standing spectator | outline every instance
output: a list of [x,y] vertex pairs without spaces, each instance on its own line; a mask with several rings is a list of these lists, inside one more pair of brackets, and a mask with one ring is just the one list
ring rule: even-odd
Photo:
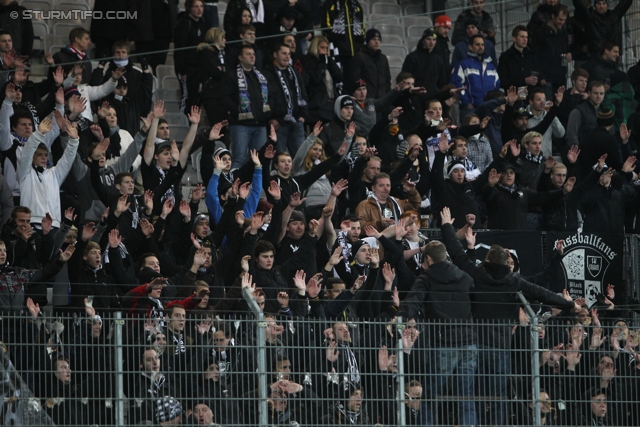
[[498,66],[498,71],[500,78],[501,88],[506,89],[512,86],[520,87],[523,86],[537,86],[540,82],[539,78],[532,75],[532,71],[540,72],[541,68],[537,57],[531,49],[527,46],[529,37],[526,27],[523,25],[517,25],[512,31],[512,37],[513,43],[511,47],[501,54]]
[[[110,56],[111,49],[114,43],[120,40],[128,40],[129,30],[137,25],[141,24],[136,21],[144,22],[139,15],[138,19],[130,21],[122,19],[113,20],[101,19],[94,19],[91,21],[90,34],[91,38],[95,44],[96,58],[105,58]],[[94,13],[101,13],[104,17],[108,13],[128,11],[129,8],[125,0],[96,0],[93,9]]]
[[[155,72],[157,65],[165,64],[170,44],[173,39],[174,30],[177,23],[178,0],[150,0],[150,9],[138,10],[138,20],[145,20],[151,23],[151,34],[150,40],[135,40],[137,53],[148,53],[147,58],[152,69]],[[139,2],[140,6],[144,5],[144,2]]]
[[601,53],[603,45],[606,41],[610,41],[618,46],[622,46],[622,26],[621,22],[625,14],[632,4],[634,0],[620,0],[617,5],[613,10],[609,10],[609,0],[594,0],[594,8],[588,9],[586,4],[581,0],[573,0],[575,11],[575,17],[583,23],[589,35],[588,50],[592,57]]
[[436,46],[438,34],[435,28],[429,28],[424,31],[421,38],[418,43],[416,49],[406,57],[402,66],[402,72],[412,74],[415,80],[415,87],[424,87],[429,95],[437,93],[440,88],[446,85],[449,74],[445,63],[442,57],[436,49]]
[[[230,36],[230,40],[237,40],[239,33],[239,27],[244,24],[249,24],[253,25],[258,36],[262,36],[266,35],[266,27],[268,15],[267,7],[263,0],[231,0],[227,6],[224,17],[224,30]],[[249,12],[249,17],[245,18],[247,9]],[[245,21],[250,18],[249,22]]]
[[34,38],[33,26],[31,20],[24,17],[23,12],[26,7],[19,6],[17,1],[13,0],[0,0],[0,28],[8,32],[11,36],[13,44],[13,49],[20,55],[24,55],[31,56]]
[[204,19],[207,30],[214,28],[220,27],[218,12],[218,1],[209,1],[204,3],[203,19]]
[[[76,63],[81,62],[83,67],[82,74],[82,81],[87,83],[91,81],[92,71],[92,66],[91,61],[87,58],[87,54],[92,42],[88,31],[83,28],[74,28],[69,34],[69,44],[53,55],[54,64],[63,64],[65,75],[69,73]],[[107,48],[111,46],[110,43]]]
[[185,4],[185,8],[187,12],[177,23],[175,29],[174,45],[175,49],[174,54],[174,68],[181,85],[182,100],[180,110],[184,113],[188,112],[198,93],[200,80],[200,65],[197,60],[197,56],[195,47],[204,41],[205,34],[207,30],[204,21],[202,17],[203,13],[204,4],[202,0],[187,0]]
[[232,168],[238,168],[245,164],[247,157],[248,150],[252,149],[259,150],[267,140],[266,124],[271,114],[271,109],[268,102],[269,98],[268,83],[266,77],[256,69],[255,64],[256,57],[252,46],[241,46],[238,58],[239,63],[236,70],[229,70],[231,78],[223,89],[228,104],[232,107],[229,119],[232,144],[231,148],[233,160]]
[[490,120],[488,124],[485,128],[485,134],[491,144],[491,148],[494,158],[498,155],[503,145],[503,140],[501,134],[501,132],[506,101],[505,94],[499,90],[494,90],[489,92],[485,95],[484,102],[477,108],[475,113],[480,119],[484,119],[486,117],[490,117]]
[[470,20],[475,21],[478,28],[481,32],[484,38],[488,39],[495,45],[495,39],[496,29],[491,16],[483,10],[486,0],[470,0],[470,4],[471,8],[465,10],[457,17],[452,38],[453,46],[464,40],[464,35],[467,24]]
[[254,49],[255,59],[255,66],[258,70],[262,71],[265,64],[266,63],[262,48],[256,43],[256,28],[251,24],[243,24],[238,28],[240,43],[233,43],[227,50],[226,55],[227,67],[228,71],[236,69],[238,64],[238,57],[243,46],[250,46]]
[[[454,45],[455,47],[451,62],[451,64],[454,68],[461,60],[466,58],[468,53],[468,46],[470,38],[476,35],[482,35],[479,30],[475,21],[471,19],[465,25],[466,38]],[[494,64],[498,63],[494,43],[485,38],[485,51],[491,58]]]
[[588,86],[588,92],[589,96],[587,100],[578,105],[570,114],[566,131],[567,144],[572,145],[579,145],[581,138],[586,134],[597,128],[597,119],[600,107],[604,99],[605,91],[605,85],[600,81],[592,81]]
[[400,200],[390,196],[391,186],[390,176],[384,173],[379,173],[373,178],[372,187],[372,191],[366,200],[362,200],[358,205],[356,209],[356,213],[359,217],[363,229],[367,226],[373,226],[376,230],[381,231],[390,226],[398,223],[403,212],[407,210],[419,210],[421,202],[420,194],[415,189],[415,184],[405,183],[404,185],[405,189],[408,193],[408,199],[404,200]]
[[14,207],[13,195],[5,179],[4,175],[0,174],[0,224],[6,224],[10,217]]
[[450,41],[448,36],[449,32],[452,27],[452,22],[450,18],[446,15],[440,15],[435,21],[434,25],[437,32],[437,37],[436,46],[435,50],[443,57],[447,71],[450,72],[450,64],[451,52],[449,47]]
[[227,118],[227,110],[223,94],[219,89],[223,82],[229,78],[227,67],[225,63],[225,53],[226,41],[225,32],[218,28],[211,28],[206,33],[204,42],[198,46],[198,60],[201,65],[201,81],[202,85],[201,100],[204,108],[207,114],[209,125],[213,126],[217,123],[221,122]]
[[467,138],[468,144],[468,151],[467,158],[475,165],[481,174],[493,161],[493,156],[490,142],[489,141],[483,132],[482,126],[487,124],[481,123],[480,117],[474,114],[466,117],[463,122],[463,126],[471,126],[480,125],[481,129],[480,133],[471,136]]
[[532,15],[530,20],[527,25],[527,29],[530,34],[534,34],[538,30],[546,25],[551,21],[553,12],[558,4],[558,0],[540,0],[536,10]]
[[492,62],[490,57],[484,51],[484,38],[478,34],[470,38],[468,48],[469,49],[468,58],[464,59],[456,65],[451,76],[451,82],[455,87],[460,88],[466,86],[466,90],[462,92],[460,97],[461,111],[460,115],[462,120],[467,114],[473,114],[475,108],[484,102],[484,96],[490,91],[500,87],[500,80],[497,71]]
[[576,68],[571,75],[571,79],[572,85],[568,93],[566,91],[561,105],[558,112],[558,116],[563,126],[567,127],[570,113],[581,103],[585,100],[589,98],[589,94],[587,90],[589,75],[586,71],[580,68]]
[[309,121],[312,123],[319,121],[326,122],[332,119],[334,103],[338,95],[337,87],[342,85],[343,73],[334,60],[329,54],[329,42],[327,38],[323,36],[316,36],[311,41],[308,52],[305,56],[301,58],[302,67],[304,71],[303,77],[305,81],[306,90],[308,98]]
[[353,94],[354,104],[354,110],[353,119],[357,124],[359,134],[368,135],[371,130],[375,125],[378,113],[384,111],[388,111],[392,109],[392,104],[402,93],[401,87],[397,86],[382,98],[374,99],[368,96],[368,89],[365,82],[359,78],[352,86],[354,90]]
[[[467,322],[473,317],[469,292],[473,286],[473,279],[466,273],[447,261],[447,253],[444,243],[437,241],[431,241],[425,246],[422,266],[424,272],[413,285],[410,292],[399,308],[398,315],[405,319],[410,319],[418,314],[419,309],[425,316],[438,324],[430,335],[426,346],[433,349],[426,367],[430,382],[428,395],[434,400],[441,396],[448,381],[453,380],[457,396],[461,396],[458,407],[460,425],[471,426],[476,425],[476,413],[473,400],[474,392],[474,378],[478,359],[475,331],[471,326],[459,324]],[[436,403],[427,402],[426,425],[441,425],[443,420],[436,419]]]
[[607,90],[612,86],[611,82],[613,75],[621,72],[618,68],[618,60],[620,56],[620,46],[610,41],[605,41],[602,45],[602,49],[599,56],[593,56],[591,60],[584,63],[581,67],[583,69],[589,73],[589,81],[597,80],[605,83],[605,89]]
[[[528,92],[527,98],[529,103],[528,110],[532,115],[528,121],[527,128],[530,129],[536,128],[539,124],[543,122],[546,115],[548,114],[547,109],[547,102],[545,93],[542,88],[534,88]],[[557,138],[562,138],[565,134],[565,129],[558,117],[555,117],[542,136],[542,150],[546,155],[550,155],[558,151],[553,149],[552,141],[552,137]]]
[[388,60],[385,54],[380,51],[381,38],[381,34],[377,29],[371,28],[366,33],[365,41],[366,45],[357,52],[353,60],[351,81],[362,79],[366,84],[369,97],[376,99],[381,98],[391,90],[391,78]]
[[[343,72],[346,77],[353,75],[349,69],[351,60],[360,49],[363,44],[365,37],[365,23],[363,10],[358,0],[331,0],[324,3],[324,21],[322,26],[327,28],[324,34],[332,44],[333,55],[342,68]],[[345,88],[348,94],[349,88]]]
[[[541,70],[546,81],[552,84],[554,93],[561,86],[566,85],[567,71],[567,63],[573,60],[572,55],[569,51],[569,46],[570,36],[566,25],[565,25],[568,15],[568,10],[565,5],[559,4],[552,8],[550,19],[545,24],[540,26],[535,32],[529,31],[531,39],[529,44],[531,48],[538,57],[538,64],[542,65]],[[544,57],[544,61],[539,60]]]
[[[132,60],[129,57],[130,53],[130,46],[128,42],[123,40],[118,40],[113,45],[109,52],[114,57],[109,62],[101,61],[98,66],[93,72],[92,78],[89,84],[93,86],[98,86],[109,80],[113,71],[119,67],[123,67],[126,71],[126,80],[130,89],[130,95],[135,95],[141,87],[142,70],[134,65]],[[147,61],[143,58],[138,58],[141,64]]]
[[278,153],[288,151],[293,158],[305,139],[304,132],[304,124],[307,117],[307,109],[306,94],[302,77],[299,72],[290,65],[291,53],[288,45],[282,43],[277,45],[273,54],[274,61],[266,67],[265,75],[268,81],[269,103],[272,113],[272,117],[269,123],[277,130],[277,141],[276,150]]

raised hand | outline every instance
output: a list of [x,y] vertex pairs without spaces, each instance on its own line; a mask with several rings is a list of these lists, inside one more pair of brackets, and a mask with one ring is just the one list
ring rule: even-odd
[[496,185],[498,183],[501,176],[496,170],[497,169],[491,169],[488,176],[488,185],[492,186],[492,187]]
[[139,223],[143,234],[145,237],[149,237],[153,235],[154,231],[154,225],[149,221],[145,218],[142,218]]
[[100,126],[96,124],[94,124],[90,126],[90,129],[92,133],[99,141],[103,141],[104,137],[102,130]]
[[485,129],[491,119],[491,117],[489,116],[485,116],[480,123],[480,127],[481,129]]
[[565,195],[566,194],[570,193],[573,189],[576,181],[576,177],[572,177],[568,178],[563,187],[563,191]]
[[636,167],[636,156],[629,156],[624,163],[622,168],[622,172],[628,173],[634,171]]
[[267,159],[273,159],[276,153],[275,148],[273,144],[269,144],[265,149],[264,156]]
[[12,83],[8,83],[5,89],[5,99],[6,99],[10,101],[14,101],[16,94],[15,85]]
[[208,257],[203,248],[199,249],[194,253],[193,264],[199,266],[197,267],[201,267],[207,261],[207,257]]
[[249,255],[245,255],[241,260],[241,261],[240,265],[243,272],[248,273],[249,271],[249,262],[251,258],[251,256]]
[[191,202],[198,202],[204,198],[205,196],[205,189],[201,183],[197,185],[197,186],[193,191],[191,197]]
[[290,197],[290,201],[289,205],[295,209],[296,208],[303,204],[306,200],[306,198],[301,198],[301,193],[297,192]]
[[372,247],[370,250],[371,264],[374,265],[378,265],[380,260],[379,252],[378,248]]
[[77,139],[79,138],[77,126],[77,122],[71,123],[69,124],[68,122],[66,131],[70,139]]
[[323,122],[319,121],[314,125],[313,131],[312,132],[315,137],[318,137],[322,131],[323,129],[322,123]]
[[602,155],[598,160],[597,168],[598,172],[602,171],[603,167],[604,168],[606,161],[606,159],[608,155],[606,153]]
[[556,164],[556,162],[553,156],[551,155],[549,155],[545,160],[545,169],[546,171],[550,171]]
[[446,154],[449,150],[454,144],[454,142],[450,143],[447,134],[444,132],[442,132],[439,137],[438,142],[439,151],[444,154]]
[[153,110],[153,114],[154,118],[161,118],[165,115],[166,111],[164,107],[164,102],[163,100],[159,100],[155,102]]
[[143,197],[144,203],[144,205],[148,211],[152,211],[153,209],[153,199],[154,195],[152,191],[150,190],[146,190]]
[[314,219],[310,221],[309,222],[308,233],[311,237],[315,237],[317,234],[318,227],[319,225],[319,221]]
[[51,231],[53,220],[53,219],[49,213],[50,212],[47,212],[41,222],[41,226],[43,235],[47,235]]
[[112,248],[117,248],[120,244],[122,242],[122,238],[119,234],[118,230],[116,229],[112,229],[109,234],[108,238],[109,242],[109,246]]
[[74,252],[76,247],[75,243],[72,243],[67,246],[64,252],[61,249],[60,252],[59,260],[64,263],[68,261],[70,259]]
[[256,150],[250,150],[250,154],[252,161],[253,162],[255,166],[260,166],[261,164],[259,157],[259,156]]
[[277,302],[280,304],[281,308],[287,308],[289,305],[289,296],[287,292],[279,292],[277,295]]
[[568,150],[567,154],[567,158],[569,162],[569,163],[574,164],[577,160],[578,157],[580,153],[580,148],[576,145],[572,145],[570,149]]
[[340,179],[340,180],[333,184],[332,187],[331,191],[331,195],[338,197],[344,190],[348,188],[348,180],[344,179]]
[[161,217],[165,218],[171,213],[173,209],[175,204],[172,200],[173,199],[167,199],[163,204]]
[[209,134],[209,140],[213,140],[212,141],[221,139],[221,138],[225,135],[220,133],[222,128],[227,125],[227,121],[226,120],[215,124],[211,129],[210,133]]
[[180,203],[179,207],[179,211],[181,215],[185,218],[185,222],[189,222],[191,218],[191,209],[188,203],[184,200],[183,199]]
[[65,211],[64,216],[66,219],[72,222],[75,220],[76,216],[75,213],[74,215],[75,209],[72,207],[68,207]]
[[369,237],[373,237],[379,240],[382,235],[376,228],[370,225],[368,225],[364,227],[365,234]]
[[342,251],[343,250],[342,246],[337,246],[335,250],[333,252],[328,262],[329,265],[333,266],[337,265],[343,260]]
[[510,147],[509,147],[513,157],[517,157],[520,155],[521,149],[520,145],[519,144],[518,145],[516,140],[510,140],[509,143]]
[[330,206],[324,206],[322,210],[322,215],[325,219],[325,221],[330,221],[331,216],[332,217],[334,210],[334,208]]
[[297,289],[302,290],[306,290],[306,273],[302,270],[298,270],[295,275],[293,279],[294,284]]
[[397,121],[397,119],[403,112],[403,111],[402,107],[395,107],[397,108],[393,109],[389,115],[389,119],[392,121]]
[[341,156],[346,152],[347,148],[347,144],[348,146],[346,139],[341,145],[338,150],[337,154]]
[[86,242],[90,240],[96,233],[97,232],[97,228],[95,228],[95,223],[91,222],[90,222],[86,224],[85,225],[82,230],[81,239]]
[[265,220],[263,212],[257,212],[252,215],[251,221],[251,225],[250,227],[252,231],[257,232],[257,230],[261,228],[264,224],[264,220]]
[[354,282],[351,289],[351,292],[354,293],[361,288],[364,283],[366,279],[366,275],[362,275],[358,277]]
[[147,131],[150,129],[152,122],[154,115],[153,117],[153,112],[151,112],[145,117],[140,117],[140,118],[143,123],[142,130],[146,132]]
[[416,188],[416,183],[409,180],[410,179],[404,179],[402,183],[404,191],[408,193],[409,193],[415,190]]
[[33,319],[37,319],[38,316],[40,312],[40,309],[39,304],[34,303],[32,299],[31,298],[27,298],[26,304],[27,308]]
[[506,95],[506,99],[507,103],[511,106],[513,106],[516,101],[517,101],[519,97],[518,90],[515,86],[511,86],[507,91]]
[[41,121],[38,127],[38,131],[43,135],[50,131],[52,127],[52,120],[49,118],[45,118],[45,119]]
[[556,105],[560,105],[562,103],[565,91],[565,86],[560,86],[557,91],[555,95],[555,97]]
[[346,135],[348,137],[354,138],[353,137],[355,134],[356,129],[356,125],[355,121],[351,121],[347,128]]
[[96,311],[91,302],[91,304],[90,305],[88,298],[84,298],[84,300],[85,312],[88,317],[92,319],[95,317],[96,313]]
[[193,106],[192,105],[190,114],[188,114],[188,118],[191,124],[193,124],[198,125],[200,121],[201,116],[200,112],[200,108],[197,106]]
[[386,345],[382,345],[380,349],[378,351],[378,366],[380,370],[384,372],[388,370],[390,366],[392,366],[394,361],[392,357],[389,356],[389,353]]
[[256,286],[252,279],[252,275],[245,273],[242,278],[241,283],[241,287],[244,288],[249,288],[249,289],[253,294],[253,290],[254,292]]
[[117,67],[112,73],[112,79],[116,80],[116,81],[120,79],[126,72],[126,69],[123,67]]
[[118,199],[115,212],[118,216],[128,210],[130,205],[130,202],[128,202],[128,197],[127,195],[123,195]]
[[610,284],[607,285],[606,293],[607,299],[608,297],[611,301],[612,300],[615,298],[615,292],[614,285]]
[[273,198],[276,201],[280,200],[281,196],[281,190],[276,181],[270,181],[269,187],[267,191]]
[[247,183],[244,183],[240,186],[238,191],[239,197],[246,200],[250,193],[251,189],[251,183],[249,182],[245,182]]
[[400,307],[399,288],[395,287],[392,293],[392,298],[393,306],[398,307]]
[[321,283],[323,279],[322,277],[322,273],[318,273],[312,277],[307,284],[306,291],[310,298],[316,298],[319,294],[323,285]]
[[270,126],[270,130],[269,139],[274,142],[277,142],[277,133],[275,128],[273,124]]
[[109,101],[104,100],[101,105],[98,105],[97,110],[97,114],[99,118],[105,118],[110,107]]
[[451,120],[447,118],[444,118],[441,122],[441,123],[436,126],[436,130],[440,131],[441,132],[445,131],[447,129],[451,122]]
[[396,269],[391,268],[390,264],[385,262],[382,269],[382,273],[383,277],[385,280],[385,290],[391,290],[391,287],[396,275],[395,270]]
[[471,249],[475,248],[476,240],[477,233],[473,233],[472,227],[468,227],[465,234],[465,239],[467,243],[467,249]]
[[629,140],[631,132],[625,123],[620,124],[620,128],[619,132],[621,140],[625,143]]
[[453,223],[455,219],[451,218],[451,216],[450,209],[447,207],[443,207],[443,208],[440,213],[441,218],[441,222],[443,225],[446,224],[453,224]]

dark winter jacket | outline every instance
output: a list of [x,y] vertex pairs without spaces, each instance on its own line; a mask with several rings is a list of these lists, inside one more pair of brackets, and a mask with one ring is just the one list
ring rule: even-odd
[[391,89],[391,78],[389,65],[387,57],[381,50],[374,51],[366,46],[356,53],[352,63],[352,75],[349,82],[353,82],[359,79],[366,81],[368,97],[376,99],[380,98],[387,94]]

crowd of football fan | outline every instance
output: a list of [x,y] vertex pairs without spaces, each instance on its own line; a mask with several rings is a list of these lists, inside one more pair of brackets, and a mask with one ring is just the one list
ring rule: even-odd
[[[404,318],[405,409],[407,425],[533,425],[533,406],[507,404],[507,399],[538,400],[545,425],[640,425],[640,361],[636,352],[640,338],[625,309],[639,304],[615,294],[616,283],[601,291],[594,306],[548,290],[557,282],[563,248],[562,240],[538,276],[522,277],[516,254],[495,244],[476,262],[474,228],[623,234],[640,231],[640,180],[635,170],[640,134],[640,66],[621,70],[622,20],[632,1],[574,1],[574,16],[557,0],[543,0],[527,24],[512,28],[513,45],[496,57],[496,29],[483,0],[473,0],[455,21],[440,13],[393,77],[381,44],[386,36],[367,23],[358,0],[230,0],[220,28],[216,3],[188,0],[179,14],[176,0],[136,1],[137,20],[93,20],[90,32],[80,27],[69,32],[69,45],[44,59],[51,70],[41,83],[29,80],[33,30],[30,19],[7,17],[24,9],[13,0],[1,0],[0,217],[0,287],[1,339],[12,362],[57,425],[114,425],[115,373],[111,316],[120,310],[127,318],[123,331],[128,424],[258,424],[256,347],[267,346],[269,423],[273,425],[396,425],[397,400],[394,318]],[[163,100],[152,102],[155,68],[165,63],[171,41],[182,105],[191,127],[181,143],[172,140]],[[515,295],[522,291],[545,322],[538,332],[542,391],[532,397],[529,319]],[[248,292],[266,315],[266,343],[257,342],[251,311],[242,294]],[[196,169],[203,182],[183,192],[182,181],[189,165]],[[441,226],[442,240],[429,240],[419,229]],[[117,2],[95,0],[95,11],[117,10]],[[454,397],[455,410],[436,402],[444,393]],[[93,40],[97,66],[88,57]]]

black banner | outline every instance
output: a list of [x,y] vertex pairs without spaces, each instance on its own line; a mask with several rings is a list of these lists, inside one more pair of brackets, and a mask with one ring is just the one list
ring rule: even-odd
[[584,297],[589,308],[596,304],[596,294],[604,293],[608,284],[619,285],[622,280],[624,235],[620,234],[587,234],[547,232],[547,241],[549,253],[553,250],[558,239],[564,240],[563,254],[559,279],[564,279],[565,287],[573,298]]
[[487,231],[485,232],[477,232],[476,243],[477,264],[483,262],[490,247],[494,244],[498,244],[508,249],[517,256],[520,267],[520,274],[524,276],[531,276],[540,272],[542,267],[541,233],[533,231]]

